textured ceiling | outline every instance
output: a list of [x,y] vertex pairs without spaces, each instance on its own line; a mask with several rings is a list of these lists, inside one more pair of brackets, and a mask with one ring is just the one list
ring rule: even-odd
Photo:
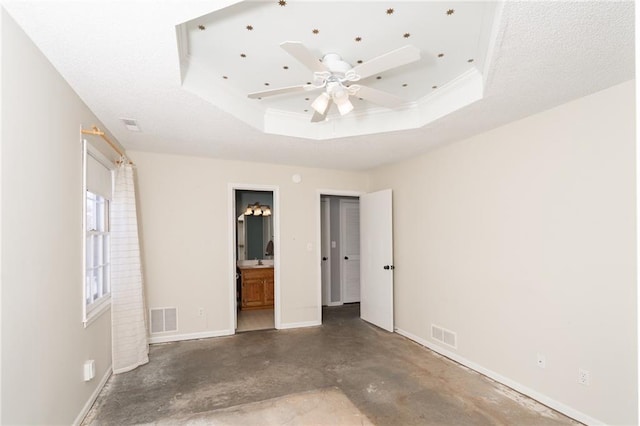
[[[269,64],[254,63],[248,72],[226,60],[213,64],[212,77],[223,107],[181,85],[189,70],[181,67],[176,28],[227,6],[235,7],[236,1],[157,1],[6,1],[2,4],[99,118],[127,149],[331,168],[360,170],[411,157],[435,146],[457,140],[634,78],[634,2],[508,2],[497,5],[493,41],[486,48],[486,60],[481,56],[473,66],[482,74],[482,99],[440,117],[436,112],[428,124],[409,130],[397,130],[400,117],[377,120],[380,133],[321,140],[267,134],[254,124],[265,118],[265,106],[246,106],[245,90],[255,90],[264,75],[272,86],[300,84],[285,73],[270,72],[268,64],[303,73],[295,62],[283,63],[289,58],[272,45],[286,40],[256,36],[269,42]],[[340,38],[315,46],[309,12],[314,2],[289,0],[284,8],[273,1],[263,2],[257,23],[243,22],[243,38],[217,36],[220,47],[231,52],[255,52],[255,36],[261,26],[284,22],[279,14],[287,12],[287,27],[299,21],[302,27],[296,35],[319,55],[332,47],[350,61],[366,60],[396,46],[389,41],[408,31],[410,44],[421,40],[420,33],[434,30],[415,24],[427,21],[401,15],[403,2],[362,1],[358,12],[348,11],[347,23],[341,23]],[[409,101],[431,96],[418,91],[441,85],[438,73],[449,76],[466,69],[471,28],[460,28],[461,36],[451,41],[432,34],[431,48],[421,47],[422,56],[438,64],[432,73],[407,66],[373,83],[398,94],[404,89],[417,89],[407,94]],[[454,15],[440,15],[440,20],[459,18],[469,5],[454,1],[410,2],[430,5],[441,11],[455,10]],[[333,31],[341,20],[342,2],[321,2],[338,17],[321,27],[317,36]],[[289,98],[281,105],[271,102],[280,109],[304,108],[304,101]],[[242,85],[219,88],[239,72],[248,75]],[[137,119],[141,132],[126,130],[121,118]],[[346,115],[319,125],[339,127]],[[394,24],[376,24],[384,18],[395,19]],[[391,16],[384,14],[389,7],[397,11]],[[467,25],[484,25],[473,19]],[[368,34],[352,34],[344,28]],[[307,114],[301,126],[309,126]],[[446,59],[455,65],[441,66]],[[355,49],[364,45],[363,55]],[[246,25],[255,26],[253,31],[246,30]],[[349,43],[342,43],[348,33]]]

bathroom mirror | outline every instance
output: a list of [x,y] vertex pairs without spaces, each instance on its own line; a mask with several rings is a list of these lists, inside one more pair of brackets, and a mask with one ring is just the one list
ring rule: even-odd
[[273,259],[273,222],[271,209],[273,206],[273,194],[269,191],[243,191],[238,190],[236,193],[236,222],[237,260]]

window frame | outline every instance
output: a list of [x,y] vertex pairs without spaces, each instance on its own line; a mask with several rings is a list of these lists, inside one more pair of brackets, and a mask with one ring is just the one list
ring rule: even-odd
[[[87,205],[89,192],[87,182],[87,172],[88,156],[92,157],[110,171],[111,175],[112,188],[113,190],[113,174],[115,167],[114,163],[109,160],[83,138],[82,161],[82,228],[81,230],[82,238],[82,310],[83,316],[82,321],[85,328],[95,320],[111,308],[111,277],[110,206],[112,200],[99,194],[91,193],[103,199],[105,206],[105,230],[88,230],[87,221]],[[109,240],[107,244],[109,252],[107,255],[107,262],[97,266],[100,268],[106,268],[106,279],[109,281],[108,286],[108,291],[92,302],[88,303],[87,286],[88,268],[87,259],[89,247],[87,242],[97,235],[105,236]]]

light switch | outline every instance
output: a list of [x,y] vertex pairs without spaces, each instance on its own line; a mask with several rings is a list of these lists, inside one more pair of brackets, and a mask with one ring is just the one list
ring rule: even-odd
[[336,241],[331,241],[331,248],[336,248],[337,246]]

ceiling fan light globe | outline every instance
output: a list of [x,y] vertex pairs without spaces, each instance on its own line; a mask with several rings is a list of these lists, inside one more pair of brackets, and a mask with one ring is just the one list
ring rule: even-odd
[[348,93],[343,87],[339,87],[334,90],[332,94],[334,101],[339,102],[340,102],[344,99],[348,99],[349,94]]
[[329,104],[330,97],[329,96],[326,92],[321,94],[312,102],[311,107],[320,114],[324,114]]
[[347,114],[353,110],[354,108],[353,104],[349,101],[348,96],[342,98],[334,100],[336,104],[341,115],[343,116]]

